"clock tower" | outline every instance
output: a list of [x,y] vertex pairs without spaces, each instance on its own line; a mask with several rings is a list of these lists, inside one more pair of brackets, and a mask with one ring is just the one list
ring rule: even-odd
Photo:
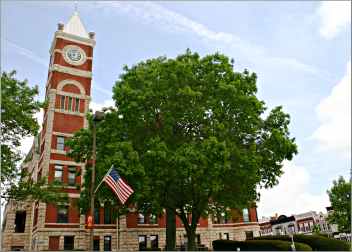
[[[69,200],[66,204],[58,205],[41,203],[37,202],[34,206],[33,232],[31,248],[35,250],[52,249],[56,250],[81,249],[85,248],[87,230],[84,225],[84,215],[80,215],[77,205],[85,167],[84,163],[77,163],[66,155],[68,150],[65,141],[80,129],[87,127],[86,114],[89,108],[91,88],[93,51],[95,44],[95,33],[87,32],[76,10],[66,25],[59,23],[50,50],[50,59],[48,75],[46,86],[46,105],[41,133],[39,137],[39,160],[37,170],[37,178],[46,177],[49,183],[56,181],[62,182],[64,186],[64,191],[68,194]],[[39,241],[48,241],[44,245]]]

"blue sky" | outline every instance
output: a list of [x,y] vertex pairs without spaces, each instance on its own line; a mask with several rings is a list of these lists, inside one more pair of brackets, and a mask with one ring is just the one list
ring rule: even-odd
[[[351,70],[351,2],[268,2],[264,1],[236,2],[85,2],[78,1],[78,9],[82,20],[87,30],[96,32],[96,45],[94,53],[93,74],[92,107],[97,108],[111,104],[111,90],[122,69],[123,64],[130,65],[145,59],[163,55],[174,57],[189,48],[203,55],[218,51],[234,58],[236,71],[243,71],[244,67],[258,74],[258,96],[265,101],[269,109],[281,104],[291,116],[291,134],[297,139],[299,154],[290,162],[285,162],[283,175],[278,186],[270,190],[264,191],[258,209],[259,216],[267,216],[275,214],[296,214],[311,210],[322,211],[329,204],[326,191],[340,174],[349,177],[351,164]],[[38,84],[40,89],[39,99],[43,99],[49,61],[49,50],[58,21],[67,22],[74,9],[74,2],[39,2],[1,1],[1,60],[2,72],[16,69],[18,78],[27,79],[31,85]],[[31,139],[26,139],[23,143],[22,151],[28,150]]]

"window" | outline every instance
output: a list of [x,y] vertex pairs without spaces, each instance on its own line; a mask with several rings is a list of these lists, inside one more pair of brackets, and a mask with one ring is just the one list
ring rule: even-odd
[[288,233],[294,233],[295,231],[295,226],[292,224],[291,224],[286,228],[288,229]]
[[73,98],[72,97],[68,97],[68,111],[71,111],[72,109],[72,104]]
[[111,208],[109,207],[105,207],[104,210],[104,224],[111,224]]
[[59,206],[57,212],[57,223],[68,223],[68,206]]
[[24,246],[11,246],[11,251],[24,251]]
[[139,250],[143,250],[147,248],[147,240],[146,235],[140,235],[138,236],[139,246]]
[[229,233],[224,233],[224,239],[229,240]]
[[35,206],[34,217],[34,221],[33,226],[36,226],[38,221],[38,204],[37,202]]
[[68,172],[68,185],[73,186],[76,184],[76,167],[69,167]]
[[104,251],[111,251],[111,236],[104,236]]
[[253,231],[245,231],[246,239],[247,240],[253,240]]
[[64,148],[64,137],[62,136],[57,136],[57,144],[56,149],[58,150],[62,150],[63,152]]
[[158,235],[152,235],[150,236],[151,248],[153,249],[157,249],[158,247]]
[[138,224],[145,224],[145,216],[141,213],[139,213],[138,216],[138,221],[137,219]]
[[225,224],[229,223],[229,221],[228,214],[224,212],[220,212],[222,213],[218,213],[215,215],[213,215],[213,223],[216,224]]
[[63,168],[63,166],[59,165],[55,165],[55,172],[54,179],[55,181],[59,181],[62,182]]
[[95,236],[97,237],[94,237],[93,244],[93,251],[100,251],[100,240],[99,236]]
[[99,212],[99,208],[94,208],[94,223],[96,224],[100,224],[100,217],[99,219],[100,215]]
[[150,224],[157,224],[157,216],[155,214],[151,214],[150,217]]
[[74,111],[79,111],[79,106],[80,100],[81,99],[77,98],[75,100],[75,107]]
[[61,96],[60,103],[60,109],[63,110],[65,109],[65,96]]
[[249,216],[248,209],[246,208],[244,209],[243,210],[243,221],[245,222],[249,222]]
[[74,236],[64,236],[64,250],[73,250],[74,248]]
[[24,211],[18,211],[17,213],[16,211],[15,222],[15,232],[18,233],[24,233],[25,229],[26,216],[26,212]]

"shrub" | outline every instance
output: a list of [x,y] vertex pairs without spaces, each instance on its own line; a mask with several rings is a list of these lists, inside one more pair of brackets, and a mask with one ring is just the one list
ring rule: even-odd
[[[313,250],[320,251],[349,251],[350,249],[350,245],[348,242],[337,240],[338,239],[329,238],[319,235],[305,235],[299,234],[301,235],[294,235],[294,239],[295,243],[298,242],[308,244]],[[264,236],[262,237],[256,237],[255,240],[274,240],[291,241],[291,238],[288,236]]]
[[144,248],[139,251],[161,251],[161,248]]
[[[243,241],[221,240],[214,240],[213,243],[213,249],[216,251],[236,251],[238,247],[242,251],[291,251],[291,242],[286,241],[272,240],[253,240]],[[310,251],[313,249],[309,245],[300,243],[295,243],[296,250],[305,251]]]

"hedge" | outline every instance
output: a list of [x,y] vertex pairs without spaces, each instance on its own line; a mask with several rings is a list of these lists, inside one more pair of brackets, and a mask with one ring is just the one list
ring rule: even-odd
[[142,248],[144,249],[140,249],[139,251],[161,251],[161,248]]
[[[294,239],[295,243],[298,242],[308,244],[313,250],[318,251],[349,251],[351,248],[349,243],[348,242],[322,236],[318,235],[306,235],[300,234],[298,235],[294,235]],[[291,238],[288,236],[281,235],[283,236],[268,236],[256,237],[253,239],[258,240],[274,240],[291,241]]]
[[[236,251],[238,247],[242,251],[290,251],[292,250],[291,246],[291,242],[286,241],[272,240],[252,240],[242,241],[222,240],[216,240],[212,242],[214,251]],[[312,251],[312,249],[309,245],[301,243],[295,243],[296,250],[303,251]]]

